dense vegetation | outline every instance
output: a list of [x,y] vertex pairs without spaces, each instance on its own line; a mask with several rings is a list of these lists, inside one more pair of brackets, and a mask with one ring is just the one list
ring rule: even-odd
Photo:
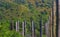
[[33,2],[33,0],[29,1],[25,0],[27,1],[23,0],[1,0],[3,1],[0,0],[0,37],[22,37],[19,33],[14,30],[10,30],[9,28],[10,26],[10,22],[11,20],[15,21],[20,20],[18,21],[23,22],[25,19],[27,22],[27,30],[28,32],[26,33],[30,33],[28,28],[30,28],[28,27],[32,25],[30,25],[31,23],[31,18],[34,22],[36,27],[36,31],[35,29],[36,32],[36,35],[39,37],[39,22],[42,15],[43,26],[44,25],[46,21],[47,21],[49,17],[49,13],[51,12],[51,7],[52,5],[50,0],[47,0],[43,1],[45,0],[39,1],[40,0],[36,1]]

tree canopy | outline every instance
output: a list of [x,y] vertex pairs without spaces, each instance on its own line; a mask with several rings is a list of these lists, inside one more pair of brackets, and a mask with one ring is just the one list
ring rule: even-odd
[[[14,20],[14,21],[17,21],[18,20],[22,22],[25,20],[27,21],[28,25],[27,26],[29,25],[30,26],[31,25],[31,22],[30,21],[31,21],[31,19],[35,22],[35,25],[36,25],[36,32],[38,34],[39,31],[39,22],[42,15],[43,26],[45,22],[48,20],[51,11],[51,7],[52,5],[50,0],[43,0],[43,1],[40,1],[38,0],[38,1],[33,1],[33,0],[29,1],[28,0],[25,1],[25,0],[0,0],[0,30],[2,30],[0,31],[1,32],[0,35],[5,35],[0,37],[8,37],[10,35],[10,37],[13,37],[14,36],[14,37],[21,37],[21,36],[19,36],[19,33],[16,33],[18,35],[14,36],[15,31],[14,32],[9,30],[9,26],[11,25],[9,23],[10,20]],[[5,33],[3,34],[3,32]],[[8,32],[9,34],[7,34]],[[21,2],[19,3],[19,2]],[[7,30],[5,31],[5,30]],[[33,1],[33,2],[32,1]],[[38,1],[39,1],[39,2]],[[44,1],[44,2],[43,2]],[[27,28],[28,29],[28,28]],[[29,30],[28,30],[29,31]],[[2,31],[2,32],[1,31]],[[12,33],[11,33],[12,32]]]

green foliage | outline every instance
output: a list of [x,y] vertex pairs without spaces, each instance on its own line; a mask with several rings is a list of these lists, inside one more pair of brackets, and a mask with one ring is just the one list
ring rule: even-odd
[[15,31],[7,31],[3,32],[0,32],[0,37],[22,37],[22,35]]
[[[0,32],[0,37],[22,37],[18,32],[12,31],[9,30],[10,23],[8,22],[11,20],[17,21],[18,19],[21,23],[22,22],[25,20],[27,21],[27,26],[26,30],[28,30],[25,32],[30,33],[32,32],[28,32],[31,30],[27,29],[31,27],[31,20],[33,20],[35,24],[36,28],[36,33],[38,37],[39,35],[39,23],[41,16],[42,18],[43,24],[44,26],[44,23],[48,20],[49,14],[51,11],[51,5],[52,5],[50,0],[50,2],[46,0],[44,1],[46,2],[42,4],[43,3],[39,3],[41,4],[39,7],[36,7],[34,3],[34,6],[32,2],[29,3],[32,3],[32,8],[29,8],[28,4],[29,6],[28,1],[25,1],[25,4],[19,3],[19,1],[17,2],[14,0],[15,1],[7,0],[3,0],[1,1],[0,2],[0,30],[1,34]],[[49,3],[48,4],[48,2],[49,2]],[[30,4],[30,6],[31,6],[31,5]]]

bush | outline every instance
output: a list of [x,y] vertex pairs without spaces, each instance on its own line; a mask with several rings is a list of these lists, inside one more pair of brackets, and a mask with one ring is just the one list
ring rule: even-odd
[[22,37],[22,35],[15,31],[7,31],[3,32],[0,32],[0,37]]

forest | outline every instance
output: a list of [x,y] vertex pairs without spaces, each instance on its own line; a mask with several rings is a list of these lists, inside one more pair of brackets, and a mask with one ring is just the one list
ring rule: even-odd
[[[34,21],[35,31],[35,36],[38,37],[39,37],[40,33],[40,20],[42,20],[42,26],[44,27],[45,24],[48,20],[51,12],[52,6],[52,0],[0,0],[0,37],[23,37],[21,33],[22,33],[22,22],[26,21],[26,36],[29,36],[27,35],[28,33],[30,37],[31,31],[31,21]],[[18,21],[19,21],[19,31],[16,31],[16,27],[15,29],[16,25],[15,23]],[[43,37],[45,37],[45,30],[43,29],[42,28],[43,32]],[[11,23],[15,25],[13,27],[15,28],[11,29],[10,25],[11,27]]]

